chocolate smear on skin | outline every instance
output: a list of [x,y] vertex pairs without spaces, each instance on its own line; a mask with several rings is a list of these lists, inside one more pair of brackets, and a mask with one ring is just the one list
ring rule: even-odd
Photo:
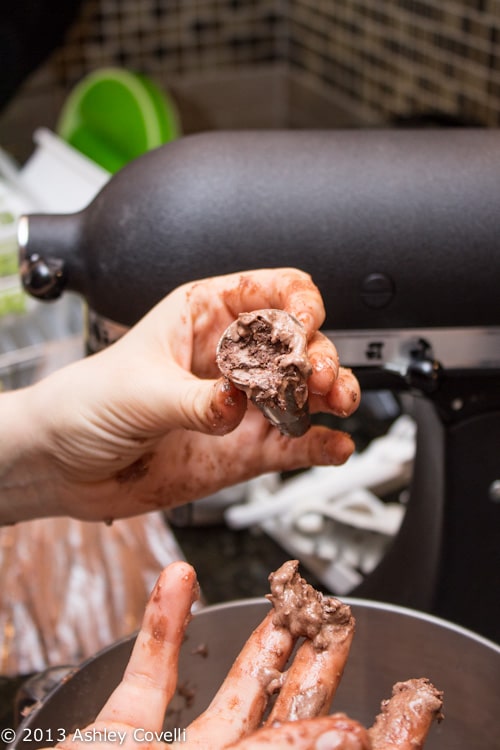
[[307,355],[307,337],[303,325],[290,314],[282,310],[265,309],[241,314],[225,331],[218,344],[216,356],[217,364],[222,374],[238,388],[246,393],[247,397],[261,410],[268,420],[286,436],[298,437],[304,434],[310,427],[307,380],[313,371]]
[[130,465],[116,472],[115,477],[119,483],[126,483],[140,480],[148,473],[150,464],[154,455],[155,454],[151,452],[146,453]]
[[381,711],[377,716],[373,726],[369,730],[370,739],[374,750],[384,750],[389,747],[411,748],[417,750],[423,747],[431,725],[435,721],[439,722],[444,718],[442,710],[443,706],[443,692],[435,688],[428,678],[418,678],[396,683],[393,687],[391,698],[383,701],[381,705]]

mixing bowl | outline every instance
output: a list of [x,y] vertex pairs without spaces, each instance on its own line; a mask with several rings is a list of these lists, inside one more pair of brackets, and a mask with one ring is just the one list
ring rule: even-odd
[[[498,750],[500,738],[500,647],[490,641],[435,617],[396,606],[355,599],[349,599],[357,622],[355,638],[341,685],[334,701],[333,710],[345,712],[366,725],[371,725],[383,698],[390,696],[393,683],[415,677],[428,677],[437,688],[444,691],[444,721],[433,726],[425,750]],[[265,599],[249,599],[205,608],[197,612],[189,626],[180,661],[179,684],[183,688],[173,701],[166,717],[165,728],[185,728],[209,703],[251,630],[263,619],[270,605]],[[18,729],[16,741],[10,746],[11,750],[26,750],[28,736],[32,749],[46,745],[47,730],[64,727],[68,732],[84,726],[93,719],[121,677],[133,644],[134,636],[113,645],[86,662],[52,690],[31,712]]]

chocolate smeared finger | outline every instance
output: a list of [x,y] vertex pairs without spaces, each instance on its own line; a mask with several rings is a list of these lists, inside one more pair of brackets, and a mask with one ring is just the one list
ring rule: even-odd
[[316,590],[301,577],[298,570],[299,564],[297,560],[289,560],[269,576],[272,592],[266,597],[272,602],[275,613],[274,618],[275,626],[287,628],[293,636],[306,638],[296,652],[293,662],[283,677],[280,691],[266,722],[270,726],[285,722],[314,717],[327,714],[342,677],[355,631],[355,620],[349,606],[332,596],[327,596]]
[[307,339],[305,330],[301,323],[287,312],[275,309],[265,309],[241,314],[225,331],[218,344],[216,358],[221,373],[242,390],[263,413],[269,421],[279,429],[282,434],[292,437],[300,437],[310,428],[307,380],[313,370],[307,356]]
[[381,705],[381,710],[369,732],[373,750],[421,750],[424,746],[430,727],[434,720],[440,721],[443,717],[443,693],[435,688],[428,678],[419,678],[396,683],[393,687],[391,698],[383,701]]

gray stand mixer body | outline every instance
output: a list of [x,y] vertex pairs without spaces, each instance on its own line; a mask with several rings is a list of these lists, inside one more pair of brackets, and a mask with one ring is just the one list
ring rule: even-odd
[[382,600],[435,613],[500,641],[500,294],[500,132],[477,129],[430,130],[311,131],[214,133],[186,137],[137,159],[113,177],[85,211],[69,216],[32,215],[22,220],[21,273],[26,289],[41,299],[55,298],[66,289],[80,293],[89,305],[93,349],[109,343],[115,333],[133,324],[174,287],[197,278],[262,267],[296,266],[310,273],[324,296],[327,314],[324,330],[337,345],[343,364],[354,368],[363,388],[407,390],[417,396],[417,456],[410,501],[402,529],[385,558],[352,595]]

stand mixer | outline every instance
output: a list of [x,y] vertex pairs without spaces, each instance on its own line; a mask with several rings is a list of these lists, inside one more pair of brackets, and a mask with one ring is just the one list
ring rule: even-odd
[[410,500],[400,532],[382,562],[352,595],[390,602],[434,613],[500,641],[500,216],[500,132],[481,129],[221,132],[188,136],[141,157],[117,173],[83,212],[69,215],[32,215],[21,219],[19,230],[21,274],[25,288],[39,299],[53,299],[69,289],[85,297],[89,311],[89,350],[108,344],[176,286],[193,279],[261,267],[296,266],[310,273],[323,294],[327,313],[324,330],[338,348],[342,364],[354,368],[363,388],[408,391],[416,395],[417,453]]

